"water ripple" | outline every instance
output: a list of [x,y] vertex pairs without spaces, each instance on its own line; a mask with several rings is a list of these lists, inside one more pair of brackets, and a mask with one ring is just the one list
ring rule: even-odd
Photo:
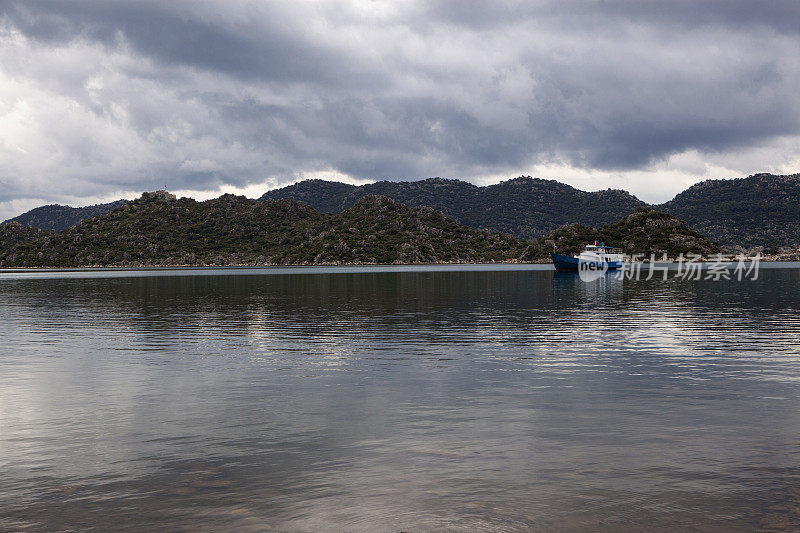
[[541,269],[434,268],[376,270],[189,272],[26,274],[0,275],[0,529],[80,529],[321,530],[546,530],[694,529],[715,530],[790,529],[800,524],[800,277],[795,269],[766,269],[756,282],[617,282],[609,277],[591,285]]

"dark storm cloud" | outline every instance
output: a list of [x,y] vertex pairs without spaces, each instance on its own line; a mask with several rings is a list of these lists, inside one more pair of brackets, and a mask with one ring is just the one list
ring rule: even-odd
[[11,23],[30,37],[55,45],[80,38],[96,41],[110,47],[119,46],[120,36],[139,53],[167,64],[191,66],[245,78],[254,78],[272,82],[314,81],[324,83],[332,83],[341,78],[345,64],[333,57],[330,52],[307,41],[302,34],[287,25],[286,14],[266,6],[258,10],[260,24],[245,20],[226,23],[211,12],[204,17],[192,12],[193,3],[180,1],[160,2],[137,1],[131,2],[45,0],[34,2],[4,2],[4,11]]
[[483,28],[510,24],[521,19],[539,18],[562,25],[607,24],[613,31],[615,18],[622,24],[639,23],[650,25],[674,26],[677,31],[703,26],[714,26],[738,29],[742,28],[759,30],[768,28],[781,33],[800,34],[800,10],[795,0],[773,0],[755,3],[751,0],[605,0],[521,2],[513,1],[483,1],[465,2],[461,0],[443,0],[429,3],[424,8],[425,19],[437,23],[448,23],[476,28]]
[[749,0],[717,0],[701,2],[694,0],[673,0],[666,2],[655,0],[617,1],[606,2],[602,4],[602,11],[610,15],[644,23],[664,23],[681,28],[704,26],[717,26],[740,30],[744,29],[757,31],[772,30],[777,32],[796,35],[800,33],[800,10],[795,0],[773,0],[755,3]]
[[[297,172],[328,169],[359,178],[408,178],[442,175],[461,177],[524,171],[530,165],[557,162],[583,168],[613,170],[640,169],[680,152],[723,153],[800,133],[797,85],[800,80],[800,8],[796,2],[690,1],[461,2],[454,1],[357,5],[343,2],[326,4],[219,1],[187,2],[42,0],[37,2],[0,0],[4,26],[28,40],[15,46],[38,59],[9,61],[8,79],[23,80],[72,110],[58,127],[40,127],[47,153],[26,169],[25,158],[9,147],[7,162],[17,156],[23,163],[5,165],[0,171],[41,176],[40,191],[59,176],[81,190],[164,186],[201,189],[227,184],[243,186],[267,178],[290,180]],[[76,67],[56,75],[34,66],[51,57],[56,70],[61,56],[72,57]],[[19,197],[20,186],[0,191],[0,201]],[[87,126],[105,129],[90,137]],[[20,153],[31,153],[30,144],[18,146]]]

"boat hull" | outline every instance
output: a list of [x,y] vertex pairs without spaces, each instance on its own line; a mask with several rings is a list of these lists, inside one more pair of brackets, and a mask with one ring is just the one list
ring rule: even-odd
[[551,253],[551,257],[556,270],[565,271],[591,270],[599,271],[604,270],[617,270],[622,268],[622,263],[614,261],[608,262],[585,260],[580,260],[575,257],[566,256],[554,253]]

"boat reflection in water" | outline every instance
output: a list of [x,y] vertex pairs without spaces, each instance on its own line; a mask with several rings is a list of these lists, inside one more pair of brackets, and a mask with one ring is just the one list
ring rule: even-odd
[[588,277],[576,271],[555,271],[553,275],[553,290],[569,295],[571,299],[586,302],[608,302],[621,299],[623,294],[624,281],[619,271],[613,272],[598,272],[599,275]]

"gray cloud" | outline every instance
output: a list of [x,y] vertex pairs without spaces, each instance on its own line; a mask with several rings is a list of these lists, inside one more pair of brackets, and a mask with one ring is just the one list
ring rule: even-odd
[[565,28],[603,24],[613,33],[622,25],[639,24],[664,27],[682,33],[691,28],[708,27],[762,31],[766,29],[787,34],[800,34],[800,11],[795,0],[775,0],[755,6],[751,0],[673,0],[669,2],[658,0],[589,0],[562,2],[557,0],[538,2],[510,1],[487,1],[465,2],[458,0],[441,0],[424,5],[425,19],[475,28],[484,28],[504,26],[526,19],[545,19],[549,25]]
[[337,85],[338,81],[359,75],[340,55],[319,45],[304,30],[300,12],[292,12],[267,4],[249,9],[234,20],[224,20],[225,2],[207,3],[204,9],[195,2],[176,0],[169,2],[132,1],[126,2],[55,0],[45,0],[35,3],[15,1],[3,2],[8,20],[18,29],[34,39],[56,46],[78,39],[93,41],[111,48],[120,46],[122,40],[139,55],[154,59],[166,65],[190,66],[240,78],[275,83],[311,82]]
[[356,178],[414,178],[435,175],[464,177],[522,173],[530,166],[552,163],[608,171],[642,170],[675,154],[693,151],[716,156],[800,134],[800,105],[796,89],[800,80],[800,7],[789,1],[754,4],[742,1],[676,2],[446,2],[289,4],[224,1],[191,2],[42,0],[35,2],[0,0],[3,31],[0,35],[0,112],[7,132],[0,134],[0,203],[26,197],[54,199],[160,187],[206,190],[225,185],[244,186],[271,178],[277,183],[325,169]]

